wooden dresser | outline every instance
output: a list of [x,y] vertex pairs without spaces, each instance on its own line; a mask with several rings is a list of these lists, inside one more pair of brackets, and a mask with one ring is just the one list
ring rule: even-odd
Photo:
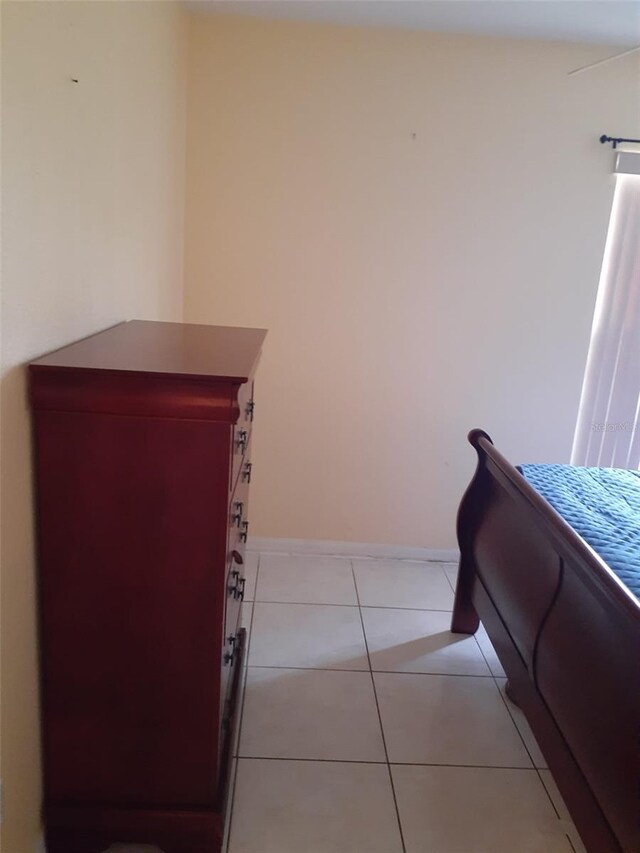
[[116,841],[155,844],[166,853],[218,853],[223,833],[226,794],[244,652],[244,630],[240,628],[252,432],[254,374],[266,332],[262,330],[134,321],[119,325],[46,356],[30,365],[30,395],[33,412],[36,470],[45,813],[47,853],[97,853]]

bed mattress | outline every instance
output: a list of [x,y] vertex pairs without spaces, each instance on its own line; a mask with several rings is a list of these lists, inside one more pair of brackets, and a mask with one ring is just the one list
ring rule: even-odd
[[635,596],[640,598],[640,472],[609,468],[593,468],[554,464],[528,464],[517,467],[524,477],[597,553]]

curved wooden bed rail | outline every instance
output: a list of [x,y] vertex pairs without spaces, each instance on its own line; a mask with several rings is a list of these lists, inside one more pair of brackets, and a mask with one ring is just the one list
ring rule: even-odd
[[508,677],[512,694],[525,713],[590,853],[639,853],[640,842],[640,603],[604,562],[494,446],[488,434],[476,428],[468,436],[479,457],[476,472],[462,500],[456,524],[461,555],[452,626],[454,632],[473,633],[482,619]]

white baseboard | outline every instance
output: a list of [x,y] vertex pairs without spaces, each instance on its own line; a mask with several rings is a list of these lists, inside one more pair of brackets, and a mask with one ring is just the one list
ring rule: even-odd
[[341,557],[397,559],[421,561],[458,562],[460,552],[456,549],[435,549],[405,546],[347,542],[324,540],[290,539],[262,537],[249,537],[247,545],[248,550],[272,553],[309,555],[323,555]]

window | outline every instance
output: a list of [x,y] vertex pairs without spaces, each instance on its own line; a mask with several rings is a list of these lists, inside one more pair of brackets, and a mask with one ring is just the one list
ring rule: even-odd
[[616,184],[598,292],[572,455],[572,464],[639,469],[640,462],[640,152],[618,152],[616,166]]

